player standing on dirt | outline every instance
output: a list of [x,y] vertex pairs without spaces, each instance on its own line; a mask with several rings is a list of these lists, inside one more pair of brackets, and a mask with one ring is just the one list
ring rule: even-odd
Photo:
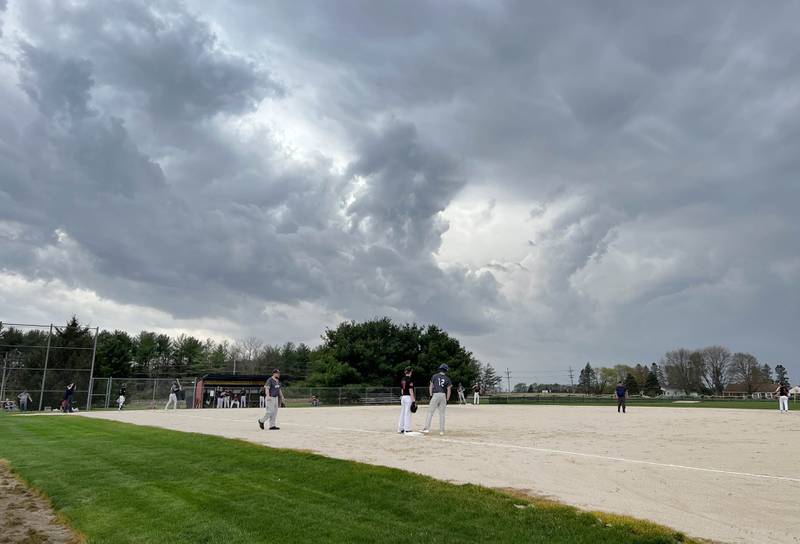
[[789,411],[789,387],[787,383],[781,383],[774,393],[779,396],[779,412]]
[[173,409],[177,409],[178,394],[182,389],[177,378],[172,384],[170,390],[168,401],[165,407],[165,410],[168,410],[171,403],[173,405]]
[[617,404],[618,412],[626,413],[626,401],[628,394],[627,389],[620,380],[617,385],[615,391],[615,395],[617,399]]
[[398,433],[403,434],[411,431],[411,421],[412,405],[415,405],[415,398],[414,385],[412,379],[412,368],[408,366],[404,369],[404,374],[400,381],[401,397],[401,411],[398,423]]
[[465,389],[461,383],[459,383],[457,390],[458,394],[459,404],[466,405],[465,393]]
[[279,430],[277,423],[277,415],[279,407],[285,406],[285,402],[280,383],[280,369],[274,369],[271,377],[267,379],[264,387],[266,394],[266,411],[264,416],[258,419],[258,425],[263,431],[264,425],[268,418],[270,423],[269,430]]
[[445,426],[445,410],[451,394],[452,387],[452,383],[450,379],[447,375],[449,368],[447,364],[443,364],[438,367],[439,373],[432,376],[429,386],[429,391],[431,398],[429,405],[425,427],[420,431],[429,434],[433,415],[438,409],[439,415],[439,434],[444,436]]

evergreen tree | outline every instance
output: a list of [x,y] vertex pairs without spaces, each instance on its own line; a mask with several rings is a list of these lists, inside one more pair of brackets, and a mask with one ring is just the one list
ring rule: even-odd
[[644,392],[649,396],[658,396],[662,394],[662,390],[657,370],[658,368],[655,362],[652,366],[650,371],[648,372],[644,388]]
[[639,385],[636,379],[633,374],[628,374],[625,379],[624,384],[627,389],[629,394],[635,395],[640,393]]
[[592,387],[596,380],[595,372],[588,361],[586,365],[581,371],[579,377],[579,387],[588,395],[591,391]]
[[775,374],[775,379],[777,383],[786,384],[790,384],[789,380],[788,373],[784,366],[781,363],[775,366],[774,372]]

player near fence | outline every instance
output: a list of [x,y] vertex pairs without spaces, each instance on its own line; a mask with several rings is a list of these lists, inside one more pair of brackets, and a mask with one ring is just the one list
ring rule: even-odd
[[789,386],[785,383],[781,383],[774,393],[779,396],[779,412],[789,411]]
[[177,409],[178,397],[179,393],[182,389],[178,379],[176,378],[171,385],[170,390],[169,397],[164,409],[167,411],[172,403],[173,409]]
[[75,383],[70,383],[66,388],[61,404],[62,411],[70,414],[73,410],[72,406],[74,395],[76,388]]
[[459,404],[466,405],[465,393],[465,389],[461,383],[459,383],[457,389]]
[[413,369],[409,366],[404,369],[404,374],[400,381],[401,397],[401,411],[398,423],[398,433],[403,434],[411,431],[411,415],[416,406],[414,386],[412,379]]
[[264,416],[258,419],[258,425],[263,431],[265,422],[269,419],[269,430],[279,430],[277,423],[277,416],[279,407],[285,406],[285,400],[281,389],[280,376],[280,369],[274,369],[271,377],[267,379],[264,388],[266,395],[266,411]]
[[447,403],[450,397],[452,389],[452,383],[450,379],[447,375],[449,368],[447,364],[441,364],[438,369],[440,371],[432,376],[429,386],[430,401],[425,425],[421,432],[425,433],[429,433],[434,413],[438,411],[439,415],[439,434],[444,436],[445,426],[445,414]]
[[617,406],[618,412],[626,413],[626,400],[628,396],[628,390],[620,380],[617,384],[615,391],[615,395],[617,400]]
[[26,412],[28,408],[28,402],[32,401],[31,397],[27,390],[18,395],[19,403],[19,408],[21,412]]
[[126,384],[123,383],[120,388],[118,394],[117,402],[118,406],[118,411],[122,410],[127,400],[127,391]]
[[473,387],[473,404],[475,405],[479,405],[480,403],[480,384],[476,383]]

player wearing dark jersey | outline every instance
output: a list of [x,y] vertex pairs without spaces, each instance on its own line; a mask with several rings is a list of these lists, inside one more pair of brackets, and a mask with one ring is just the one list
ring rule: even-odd
[[412,379],[412,369],[410,366],[405,368],[403,376],[400,381],[401,397],[401,411],[398,423],[398,433],[403,434],[411,430],[411,407],[415,400],[415,396],[414,385]]
[[618,412],[626,413],[626,401],[628,393],[626,388],[620,380],[617,385],[615,390],[615,394],[617,401],[618,408]]
[[789,412],[789,386],[782,382],[776,390],[775,393],[779,398],[779,411],[784,412],[784,411]]
[[447,375],[449,368],[445,363],[439,366],[439,372],[432,377],[429,386],[429,392],[431,397],[425,426],[422,431],[424,433],[429,433],[433,415],[437,410],[439,413],[439,425],[440,435],[444,435],[445,427],[445,411],[452,389],[452,383],[450,379]]

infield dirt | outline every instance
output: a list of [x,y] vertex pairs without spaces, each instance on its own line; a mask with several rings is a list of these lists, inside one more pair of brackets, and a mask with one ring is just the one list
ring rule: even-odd
[[[242,439],[274,447],[308,450],[333,457],[399,468],[458,483],[474,483],[497,488],[509,488],[554,499],[585,509],[624,514],[661,523],[694,536],[729,542],[760,542],[799,543],[800,535],[800,412],[781,413],[762,410],[642,408],[618,415],[614,408],[591,406],[450,406],[447,413],[447,434],[439,437],[436,417],[431,435],[407,436],[396,434],[398,407],[291,408],[279,411],[279,431],[259,431],[256,420],[263,410],[248,409],[106,412],[83,413],[81,417],[92,417]],[[421,428],[428,407],[422,406],[414,418],[414,429]]]

